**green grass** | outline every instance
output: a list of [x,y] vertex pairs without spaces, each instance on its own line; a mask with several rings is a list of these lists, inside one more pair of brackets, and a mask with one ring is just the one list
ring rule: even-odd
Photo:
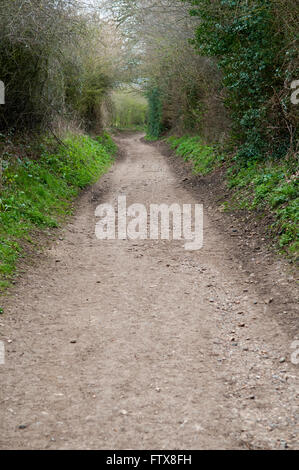
[[214,169],[222,163],[224,159],[222,155],[217,152],[215,147],[210,146],[203,144],[199,136],[189,136],[177,137],[173,136],[166,139],[170,146],[175,151],[177,155],[183,157],[185,161],[190,161],[193,166],[193,170],[194,174],[201,174],[205,175]]
[[[225,203],[225,208],[229,210],[238,209],[246,209],[252,211],[258,211],[262,216],[271,213],[275,222],[269,227],[269,232],[277,238],[279,247],[287,252],[292,258],[298,255],[299,245],[299,203],[298,178],[296,174],[297,162],[289,160],[271,160],[259,162],[255,161],[250,165],[241,164],[228,158],[225,164],[229,167],[227,171],[227,183],[233,194],[231,199]],[[224,163],[225,157],[217,152],[215,148],[203,144],[199,136],[192,137],[188,136],[178,137],[174,136],[166,139],[171,148],[186,161],[191,161],[193,165],[193,173],[206,175]]]
[[289,254],[294,255],[298,254],[299,246],[299,202],[298,179],[295,175],[295,165],[285,161],[270,161],[256,162],[249,166],[241,168],[236,165],[232,167],[228,170],[228,185],[234,192],[233,200],[237,207],[247,209],[252,211],[257,210],[267,213],[269,210],[274,217],[274,222],[270,228],[270,232],[277,235],[280,248],[285,249]]
[[112,157],[116,152],[116,147],[109,135],[105,134],[103,136],[93,139],[87,136],[70,135],[64,139],[63,144],[57,146],[52,139],[46,138],[40,145],[38,159],[20,158],[15,155],[6,153],[3,157],[2,164],[3,171],[2,178],[2,188],[0,192],[0,291],[8,286],[16,269],[18,258],[23,255],[23,248],[24,242],[32,242],[30,235],[37,229],[58,227],[61,220],[70,213],[71,202],[78,194],[81,189],[95,182],[111,165]]
[[150,142],[155,142],[161,139],[158,137],[152,136],[148,134],[147,134],[144,139],[145,141]]

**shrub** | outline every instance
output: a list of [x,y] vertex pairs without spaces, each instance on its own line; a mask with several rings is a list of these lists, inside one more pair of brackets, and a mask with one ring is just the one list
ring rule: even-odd
[[[85,127],[90,128],[101,118],[101,107],[105,95],[113,84],[116,65],[110,57],[109,47],[114,47],[114,42],[110,39],[111,31],[98,16],[91,11],[82,10],[75,0],[1,0],[0,9],[0,79],[5,85],[5,105],[0,107],[0,131],[29,128],[45,128],[51,126],[58,117],[75,118]],[[107,46],[107,40],[113,45]]]

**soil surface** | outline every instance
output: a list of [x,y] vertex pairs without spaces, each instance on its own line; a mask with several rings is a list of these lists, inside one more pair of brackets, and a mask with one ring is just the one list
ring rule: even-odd
[[[166,157],[159,147],[143,143],[141,133],[116,137],[123,156],[94,187],[82,194],[75,214],[54,243],[38,256],[1,302],[6,312],[0,318],[0,339],[5,345],[5,364],[0,366],[0,448],[6,449],[299,449],[296,437],[296,415],[298,411],[298,365],[291,363],[292,345],[298,337],[296,321],[295,279],[290,267],[267,250],[249,223],[247,233],[241,222],[220,210],[213,196],[213,185],[205,180],[196,182],[184,174],[182,163]],[[116,204],[119,195],[127,195],[127,203],[189,204],[202,203],[204,207],[204,247],[197,251],[185,251],[183,241],[123,240],[98,240],[95,235],[95,208],[102,203]]]

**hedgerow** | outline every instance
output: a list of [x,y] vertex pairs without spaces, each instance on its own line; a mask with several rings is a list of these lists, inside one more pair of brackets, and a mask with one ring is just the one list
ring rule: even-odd
[[[294,111],[294,106],[290,101],[290,83],[299,77],[297,38],[295,31],[278,21],[277,15],[287,13],[279,10],[280,2],[276,0],[215,0],[193,0],[191,14],[200,18],[193,43],[201,55],[215,57],[223,75],[223,83],[227,92],[225,101],[233,121],[233,138],[239,146],[236,157],[245,161],[262,159],[269,155],[278,159],[296,150],[298,135],[298,115]],[[289,0],[287,4],[292,3],[294,16],[298,11],[298,4]]]

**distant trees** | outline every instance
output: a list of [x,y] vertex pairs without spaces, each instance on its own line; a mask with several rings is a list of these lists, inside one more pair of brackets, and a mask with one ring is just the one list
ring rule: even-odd
[[299,6],[296,0],[184,0],[93,0],[90,5],[81,0],[2,0],[0,6],[0,78],[6,86],[6,104],[0,106],[0,130],[9,128],[47,126],[60,116],[74,119],[88,126],[100,121],[107,90],[132,82],[136,89],[147,93],[151,105],[149,122],[157,135],[159,129],[198,133],[208,142],[221,142],[230,134],[233,125],[233,145],[239,148],[239,157],[256,159],[268,153],[278,156],[297,150],[298,109],[290,102],[292,81],[299,79],[297,28]]
[[[186,130],[196,132],[201,132],[206,140],[221,140],[226,132],[229,124],[221,98],[222,91],[220,83],[221,76],[214,60],[200,56],[189,42],[193,37],[198,20],[189,15],[190,6],[179,0],[105,0],[105,6],[118,25],[132,52],[131,62],[136,62],[133,70],[132,79],[137,78],[147,92],[150,102],[150,113],[151,133],[155,128],[155,135],[158,129],[175,129],[179,132]],[[157,104],[157,93],[161,102],[161,109]],[[156,109],[156,123],[154,115]]]
[[147,102],[144,96],[139,92],[129,87],[123,87],[111,93],[111,107],[109,119],[110,124],[118,128],[129,129],[144,128],[147,121]]
[[131,50],[136,76],[143,79],[143,86],[151,100],[158,91],[162,107],[157,114],[157,127],[161,118],[161,128],[200,133],[206,141],[213,142],[222,141],[225,136],[231,135],[233,146],[239,148],[238,156],[247,159],[258,159],[268,155],[279,157],[296,151],[298,144],[298,109],[290,102],[292,81],[299,79],[298,45],[298,29],[299,3],[295,0],[183,0],[103,0],[106,8],[118,26]]

